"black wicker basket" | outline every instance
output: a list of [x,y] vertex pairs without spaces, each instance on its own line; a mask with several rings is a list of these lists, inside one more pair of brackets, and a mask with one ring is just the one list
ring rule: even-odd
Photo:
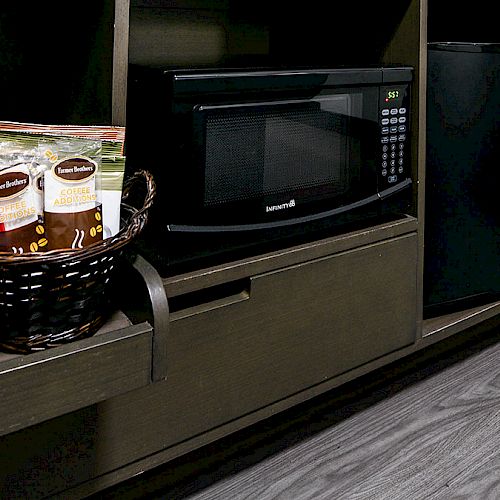
[[[46,252],[15,254],[0,252],[0,349],[7,352],[28,353],[54,347],[75,340],[93,335],[106,320],[112,309],[110,289],[128,244],[141,232],[148,219],[148,212],[155,195],[155,185],[151,173],[141,169],[125,181],[122,199],[122,228],[115,236],[80,250],[54,250]],[[126,203],[131,192],[143,181],[146,186],[143,207],[136,208]]]

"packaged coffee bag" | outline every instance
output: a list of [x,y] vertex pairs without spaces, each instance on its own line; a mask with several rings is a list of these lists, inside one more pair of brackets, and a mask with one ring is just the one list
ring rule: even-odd
[[45,250],[48,243],[42,217],[43,211],[40,178],[42,171],[39,165],[35,162],[33,149],[21,142],[14,141],[0,143],[0,251],[16,253],[36,252]]
[[46,165],[43,184],[44,196],[44,218],[49,249],[80,249],[103,239],[103,231],[100,178],[101,160],[101,141],[76,138],[45,138],[40,140],[37,159]]

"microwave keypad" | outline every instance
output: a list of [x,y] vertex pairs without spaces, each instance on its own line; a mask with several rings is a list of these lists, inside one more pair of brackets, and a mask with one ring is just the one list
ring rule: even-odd
[[407,109],[404,107],[394,107],[390,108],[383,108],[380,117],[382,151],[381,158],[381,174],[388,184],[395,184],[401,179],[404,172],[405,158],[405,147],[407,135]]

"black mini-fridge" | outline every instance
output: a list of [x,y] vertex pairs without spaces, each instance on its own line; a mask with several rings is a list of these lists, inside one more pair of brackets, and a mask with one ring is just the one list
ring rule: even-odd
[[431,317],[498,300],[500,294],[500,44],[447,42],[428,44],[427,121],[426,185],[425,194],[424,307],[424,317]]

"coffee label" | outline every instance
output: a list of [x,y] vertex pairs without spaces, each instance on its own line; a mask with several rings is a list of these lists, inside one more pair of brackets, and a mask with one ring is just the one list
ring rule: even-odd
[[95,179],[98,167],[94,161],[88,158],[71,158],[61,160],[54,164],[51,169],[45,173],[44,192],[44,202],[45,212],[61,213],[72,212],[82,212],[94,208],[98,200]]
[[9,231],[29,224],[38,220],[38,216],[37,205],[29,170],[27,166],[23,164],[12,167],[6,169],[0,170],[0,232]]
[[80,182],[92,178],[97,173],[97,164],[88,158],[73,158],[69,159],[65,159],[58,162],[53,165],[52,170],[55,177],[64,182]]
[[45,223],[50,241],[48,248],[52,249],[63,248],[80,249],[92,243],[103,240],[102,209],[100,205],[88,210],[70,213],[45,213]]
[[26,173],[19,170],[15,170],[0,175],[0,200],[4,200],[21,195],[25,191],[29,188],[30,180],[29,174]]
[[21,254],[31,252],[40,252],[47,249],[48,241],[46,237],[44,225],[37,220],[23,226],[8,230],[9,231],[0,232],[0,252],[9,252],[17,254]]

